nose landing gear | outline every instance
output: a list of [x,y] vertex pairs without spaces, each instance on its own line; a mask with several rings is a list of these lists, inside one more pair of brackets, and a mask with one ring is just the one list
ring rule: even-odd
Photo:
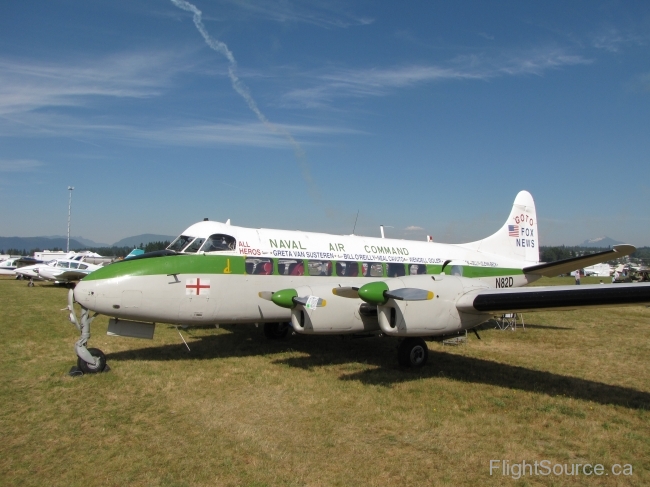
[[74,290],[70,289],[68,295],[68,303],[69,319],[81,333],[81,338],[75,343],[75,349],[78,357],[77,364],[77,368],[73,367],[69,374],[72,376],[97,373],[110,370],[106,363],[106,358],[102,351],[96,348],[87,348],[87,343],[90,337],[90,324],[99,313],[90,316],[90,311],[82,306],[81,309],[81,320],[78,319],[74,310]]

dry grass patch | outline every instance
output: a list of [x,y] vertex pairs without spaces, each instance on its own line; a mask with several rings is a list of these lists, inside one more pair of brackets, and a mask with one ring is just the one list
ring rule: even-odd
[[66,290],[41,283],[30,289],[22,282],[5,279],[0,282],[3,309],[2,328],[4,346],[0,352],[0,478],[3,485],[270,486],[501,485],[507,481],[500,475],[489,476],[489,460],[498,458],[512,462],[549,460],[555,463],[629,463],[635,468],[632,477],[531,477],[507,482],[517,485],[647,485],[650,453],[650,370],[649,357],[650,309],[644,308],[528,314],[526,331],[481,330],[481,342],[471,335],[466,345],[449,348],[430,341],[430,364],[416,372],[398,369],[395,340],[295,336],[280,342],[268,342],[254,326],[197,329],[184,332],[192,351],[188,353],[174,328],[159,324],[153,342],[105,336],[107,318],[94,321],[90,345],[104,350],[112,369],[109,373],[72,379],[65,374],[75,362],[73,345],[78,335],[64,313]]

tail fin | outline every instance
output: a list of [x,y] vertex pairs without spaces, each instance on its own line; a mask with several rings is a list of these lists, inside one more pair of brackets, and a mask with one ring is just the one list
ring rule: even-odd
[[462,245],[484,253],[495,254],[510,259],[520,261],[524,263],[539,263],[539,241],[537,221],[534,201],[531,194],[526,191],[520,191],[516,197],[510,214],[504,225],[494,234],[482,240]]

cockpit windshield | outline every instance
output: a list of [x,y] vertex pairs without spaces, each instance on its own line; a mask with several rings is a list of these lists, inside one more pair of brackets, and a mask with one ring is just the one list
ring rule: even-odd
[[181,235],[170,244],[167,249],[173,251],[180,252],[196,237]]
[[201,249],[202,252],[229,251],[235,250],[236,246],[236,242],[235,238],[229,235],[223,234],[212,234],[207,240]]
[[194,253],[198,252],[199,249],[205,240],[206,239],[200,238],[196,238],[190,245],[186,247],[184,252],[189,253]]

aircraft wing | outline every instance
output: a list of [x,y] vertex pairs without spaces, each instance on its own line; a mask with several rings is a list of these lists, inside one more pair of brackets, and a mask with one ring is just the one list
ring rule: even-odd
[[541,286],[537,287],[493,289],[486,289],[470,292],[462,296],[457,303],[457,310],[472,313],[492,313],[497,314],[511,312],[524,312],[548,310],[569,310],[584,307],[600,307],[629,306],[650,304],[650,283],[602,285]]
[[85,272],[74,270],[69,270],[53,276],[54,280],[59,281],[73,281],[80,280],[87,276],[89,272]]
[[527,267],[522,270],[526,274],[534,274],[549,277],[554,277],[562,274],[566,274],[580,268],[585,267],[626,256],[632,254],[637,248],[631,245],[624,244],[612,246],[612,249],[587,255],[571,258],[549,263],[545,263]]

